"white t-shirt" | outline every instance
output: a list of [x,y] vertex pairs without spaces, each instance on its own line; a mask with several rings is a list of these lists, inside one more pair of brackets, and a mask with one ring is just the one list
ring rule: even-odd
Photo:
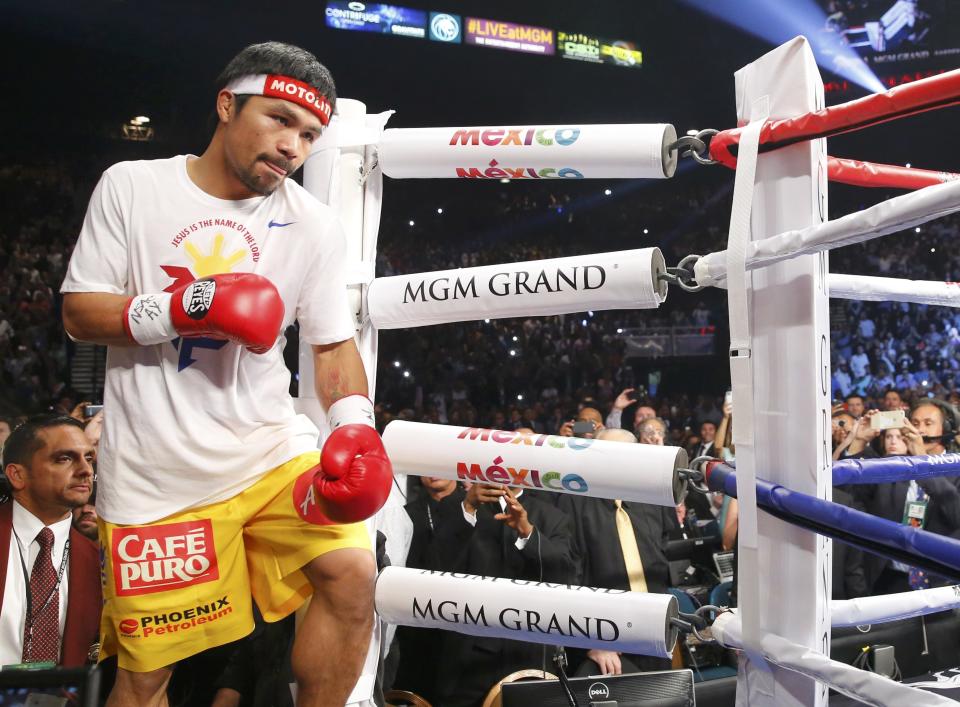
[[[235,344],[203,338],[178,339],[158,345],[108,347],[104,426],[98,454],[98,515],[118,524],[147,523],[186,509],[228,499],[259,480],[269,470],[317,446],[318,430],[306,416],[296,414],[288,391],[290,376],[282,358],[285,340],[282,336],[269,352],[258,356]],[[353,338],[355,331],[344,278],[345,238],[335,214],[289,178],[271,196],[235,201],[217,199],[196,186],[186,172],[187,155],[170,159],[118,163],[105,172],[94,192],[61,291],[135,295],[162,291],[196,278],[225,272],[255,272],[273,281],[285,304],[284,328],[299,319],[301,340],[311,344],[329,344]]]

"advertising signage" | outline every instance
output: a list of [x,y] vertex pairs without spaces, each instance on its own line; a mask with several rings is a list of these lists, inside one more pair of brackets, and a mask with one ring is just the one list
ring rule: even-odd
[[581,33],[574,33],[557,31],[557,53],[563,58],[596,63],[600,63],[639,68],[642,64],[642,53],[634,43],[621,40],[605,39]]
[[635,43],[622,40],[602,40],[601,45],[601,53],[604,63],[615,64],[613,65],[639,68],[642,66],[642,53],[637,47]]
[[365,3],[354,0],[347,1],[337,0],[330,0],[327,4],[325,12],[326,24],[330,28],[379,33],[418,38],[427,38],[427,29],[428,13],[420,10],[378,3]]
[[462,39],[462,31],[461,16],[451,13],[431,12],[429,24],[429,39],[435,41],[450,43],[461,43]]
[[572,33],[557,31],[557,53],[563,58],[598,63],[603,63],[600,52],[601,42],[599,38],[579,33]]
[[464,43],[515,51],[545,55],[554,55],[554,30],[545,28],[471,17],[465,19]]

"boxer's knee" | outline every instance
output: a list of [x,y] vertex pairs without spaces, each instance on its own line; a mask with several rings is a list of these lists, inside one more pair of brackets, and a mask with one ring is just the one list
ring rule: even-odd
[[347,548],[333,551],[313,560],[304,567],[304,572],[310,580],[314,590],[314,602],[330,608],[336,613],[339,619],[363,625],[372,621],[376,572],[376,564],[372,553],[367,550]]
[[123,669],[118,669],[116,679],[113,690],[107,703],[107,707],[160,707],[167,704],[166,691],[172,672],[172,668],[167,667],[148,672],[134,672]]

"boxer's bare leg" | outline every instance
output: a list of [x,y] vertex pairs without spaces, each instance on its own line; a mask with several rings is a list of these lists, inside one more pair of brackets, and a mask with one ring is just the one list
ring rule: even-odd
[[114,686],[106,703],[106,707],[167,707],[168,703],[166,691],[173,670],[168,667],[145,673],[138,673],[118,668]]
[[339,549],[317,558],[303,568],[314,588],[313,598],[299,627],[292,654],[292,668],[298,684],[297,707],[343,707],[359,676],[369,647],[374,617],[374,585],[376,567],[373,555],[369,550],[353,549]]

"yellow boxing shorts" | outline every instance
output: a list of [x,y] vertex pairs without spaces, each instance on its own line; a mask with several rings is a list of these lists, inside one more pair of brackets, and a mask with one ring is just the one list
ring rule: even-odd
[[319,451],[300,456],[268,472],[260,481],[229,500],[173,515],[145,525],[116,525],[99,519],[104,606],[102,615],[100,660],[118,654],[119,667],[139,673],[165,667],[204,650],[239,639],[250,633],[254,626],[251,600],[255,599],[266,621],[276,621],[293,612],[312,594],[312,586],[300,568],[321,555],[342,548],[372,549],[364,523],[321,526],[302,521],[293,504],[293,487],[298,476],[319,462]]

